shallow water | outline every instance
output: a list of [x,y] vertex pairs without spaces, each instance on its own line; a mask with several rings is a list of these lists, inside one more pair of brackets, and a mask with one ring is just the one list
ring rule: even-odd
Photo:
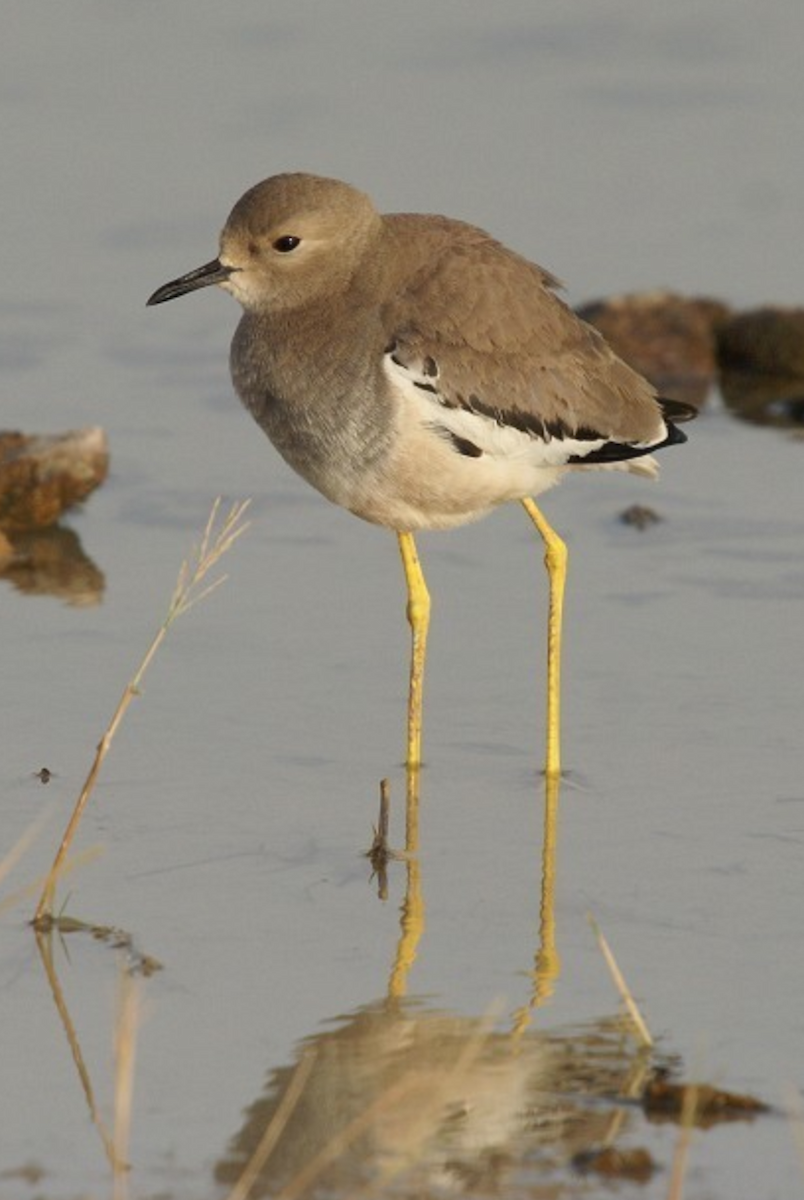
[[[604,929],[660,1047],[683,1071],[777,1104],[802,1080],[802,584],[801,436],[739,420],[713,396],[682,448],[666,452],[659,486],[619,477],[570,480],[543,505],[571,548],[564,700],[566,779],[560,796],[554,894],[556,971],[533,970],[544,962],[542,752],[545,579],[529,522],[515,506],[476,526],[419,541],[434,603],[427,691],[418,890],[425,923],[399,999],[400,910],[407,882],[404,864],[391,864],[388,902],[378,901],[365,859],[383,776],[392,780],[392,843],[403,843],[403,731],[408,642],[395,541],[327,505],[290,474],[230,395],[225,355],[237,312],[226,296],[197,296],[152,312],[142,306],[155,285],[210,258],[225,211],[250,182],[294,166],[335,174],[366,187],[384,207],[442,210],[482,223],[571,282],[574,303],[600,293],[663,285],[746,304],[801,301],[797,242],[804,177],[799,145],[801,28],[798,0],[740,8],[714,1],[662,6],[541,5],[409,4],[396,12],[349,0],[335,15],[287,3],[216,6],[193,0],[158,18],[146,7],[52,9],[46,27],[29,6],[13,2],[0,54],[4,113],[3,426],[46,431],[102,423],[111,437],[111,479],[69,523],[85,553],[78,604],[0,584],[3,852],[44,812],[47,824],[2,886],[1,900],[45,871],[107,720],[165,611],[179,564],[203,525],[213,496],[252,497],[251,528],[226,559],[227,584],[174,627],[115,741],[76,846],[102,848],[61,889],[74,916],[123,929],[165,968],[144,982],[130,1148],[132,1195],[224,1196],[248,1121],[266,1119],[304,1045],[316,1046],[304,1140],[282,1151],[295,1170],[321,1148],[337,1114],[360,1112],[394,1085],[393,1063],[457,1071],[446,1101],[454,1123],[425,1146],[409,1110],[398,1121],[410,1140],[378,1135],[331,1184],[348,1194],[359,1171],[415,1163],[386,1186],[446,1188],[445,1158],[459,1159],[469,1195],[554,1184],[562,1196],[595,1189],[569,1166],[571,1138],[542,1143],[545,1092],[572,1111],[589,1103],[577,1075],[593,1077],[619,1002],[586,919],[590,909]],[[69,1012],[104,1129],[111,1126],[115,956],[105,944],[75,935],[51,947],[64,1006],[60,1015],[28,927],[33,896],[3,911],[0,1197],[107,1195],[110,1168],[64,1028]],[[687,1194],[729,1198],[798,1194],[804,1177],[786,1120],[772,1117],[694,1136]],[[645,1145],[663,1169],[639,1194],[664,1197],[677,1132],[626,1111],[624,1143]],[[640,533],[617,517],[634,502],[651,504],[665,520]],[[617,1043],[602,1074],[621,1090],[635,1052]],[[497,1058],[532,1004],[517,1070]],[[590,1138],[623,1109],[609,1100]],[[472,1051],[484,1014],[494,1028]],[[572,1070],[555,1085],[555,1056]]]

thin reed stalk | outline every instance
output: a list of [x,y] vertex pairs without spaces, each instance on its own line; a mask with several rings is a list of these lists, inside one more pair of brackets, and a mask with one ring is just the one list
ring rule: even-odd
[[46,929],[52,924],[55,889],[77,829],[115,735],[132,700],[139,695],[143,678],[173,623],[225,581],[225,575],[206,583],[209,573],[248,526],[242,519],[249,501],[234,504],[218,529],[216,523],[221,502],[219,496],[214,502],[200,543],[182,564],[166,615],[131,680],[127,683],[113,716],[97,747],[93,762],[64,833],[44,886],[33,920],[34,928]]
[[645,1047],[652,1048],[654,1043],[646,1023],[643,1018],[633,995],[629,988],[607,941],[594,918],[590,912],[588,919],[607,965],[624,1004],[635,1026],[639,1039]]

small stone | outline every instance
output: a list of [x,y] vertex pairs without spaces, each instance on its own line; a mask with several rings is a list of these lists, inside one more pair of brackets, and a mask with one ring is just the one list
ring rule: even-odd
[[653,509],[648,506],[637,504],[633,504],[624,510],[620,515],[620,519],[622,523],[636,528],[642,530],[653,524],[660,522],[663,518]]

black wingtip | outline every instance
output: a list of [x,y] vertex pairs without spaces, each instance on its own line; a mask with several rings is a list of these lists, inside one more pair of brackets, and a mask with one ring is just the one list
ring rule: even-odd
[[698,410],[694,405],[678,400],[665,397],[658,397],[658,402],[665,420],[674,422],[681,423],[694,419],[698,414]]
[[659,397],[658,401],[666,424],[667,434],[666,440],[654,449],[658,449],[667,446],[685,443],[688,439],[686,434],[677,428],[677,423],[682,423],[692,420],[699,414],[696,407],[686,402],[666,397]]
[[579,465],[600,464],[610,464],[644,456],[673,445],[679,445],[688,441],[687,435],[677,427],[676,422],[682,423],[694,419],[697,415],[697,410],[694,406],[679,400],[659,397],[658,401],[665,422],[666,436],[662,441],[649,446],[628,444],[611,441],[586,455],[575,455],[568,459],[570,463]]
[[681,444],[688,441],[687,434],[678,429],[674,423],[670,421],[666,421],[667,435],[666,439],[657,446],[652,449],[659,449],[668,446]]

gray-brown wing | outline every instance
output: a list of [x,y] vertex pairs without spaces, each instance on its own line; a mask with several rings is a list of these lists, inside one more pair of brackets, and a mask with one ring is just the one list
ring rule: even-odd
[[625,442],[647,442],[663,435],[662,413],[651,386],[617,357],[598,332],[578,318],[554,293],[558,282],[549,273],[512,252],[481,231],[454,221],[398,216],[394,239],[407,244],[408,275],[393,290],[384,312],[385,326],[398,363],[428,382],[442,403],[492,415],[501,422],[555,437],[565,433]]

